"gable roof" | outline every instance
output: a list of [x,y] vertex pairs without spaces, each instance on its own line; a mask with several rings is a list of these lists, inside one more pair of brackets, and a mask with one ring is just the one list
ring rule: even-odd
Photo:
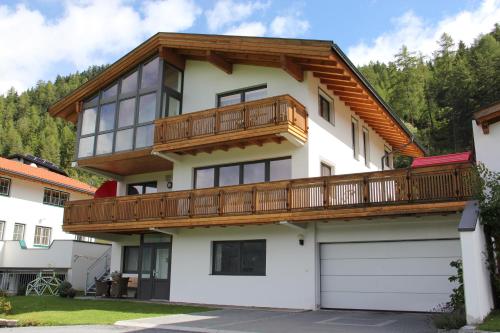
[[[93,79],[87,82],[48,108],[51,115],[75,122],[83,100],[116,80],[122,75],[150,57],[158,54],[168,61],[181,63],[186,60],[197,60],[210,61],[230,74],[232,64],[244,64],[282,68],[299,81],[303,80],[303,72],[309,71],[324,84],[395,149],[404,146],[412,140],[412,135],[399,118],[382,99],[335,43],[331,41],[276,38],[210,35],[200,34],[167,33],[162,32],[153,36],[114,63]],[[404,154],[416,157],[424,155],[424,149],[415,141],[400,150]]]
[[93,195],[96,189],[89,185],[77,180],[45,169],[32,166],[16,161],[0,157],[0,174],[10,175],[10,176],[23,178],[40,182],[79,192],[90,195]]
[[443,155],[432,156],[416,158],[413,161],[411,167],[419,167],[439,165],[444,165],[448,164],[459,163],[472,162],[472,152],[462,152],[460,153],[455,153]]

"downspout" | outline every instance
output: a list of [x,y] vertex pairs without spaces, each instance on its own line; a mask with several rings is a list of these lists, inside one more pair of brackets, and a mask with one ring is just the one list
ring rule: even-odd
[[401,146],[396,149],[386,153],[381,157],[381,161],[382,171],[384,171],[384,165],[385,167],[384,161],[389,158],[389,156],[394,154],[395,153],[400,151],[405,148],[411,144],[415,143],[415,139],[413,135],[412,135],[409,142]]

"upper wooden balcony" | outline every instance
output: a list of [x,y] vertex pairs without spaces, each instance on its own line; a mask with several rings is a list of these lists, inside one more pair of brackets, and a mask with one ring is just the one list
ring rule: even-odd
[[297,179],[245,185],[120,197],[66,202],[63,229],[68,232],[142,232],[155,228],[168,228],[257,224],[274,223],[282,221],[302,222],[318,220],[361,218],[382,216],[454,212],[463,210],[466,201],[473,196],[474,172],[470,164],[454,164],[445,166],[395,170],[324,177]]
[[170,117],[156,120],[155,125],[154,144],[153,151],[162,153],[193,154],[200,152],[211,152],[218,149],[226,150],[233,147],[243,148],[251,144],[261,145],[266,142],[275,142],[280,143],[286,139],[295,144],[303,144],[307,139],[307,132],[308,128],[307,121],[308,116],[305,107],[290,95],[282,95],[243,103]]

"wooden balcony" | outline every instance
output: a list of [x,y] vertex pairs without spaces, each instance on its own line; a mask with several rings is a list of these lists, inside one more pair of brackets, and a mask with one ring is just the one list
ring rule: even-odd
[[142,195],[66,202],[63,229],[69,232],[142,232],[154,228],[167,228],[259,224],[274,223],[282,221],[302,222],[320,220],[345,219],[382,216],[454,212],[462,210],[466,201],[473,196],[474,173],[470,164],[456,164],[446,166],[396,170],[325,177],[299,179],[216,188],[161,193]]
[[213,109],[160,119],[155,122],[154,151],[163,153],[192,154],[200,152],[211,152],[218,149],[226,150],[233,147],[243,147],[254,144],[260,145],[272,141],[279,143],[286,139],[296,144],[303,144],[307,139],[307,113],[305,107],[291,96],[287,95],[277,96]]

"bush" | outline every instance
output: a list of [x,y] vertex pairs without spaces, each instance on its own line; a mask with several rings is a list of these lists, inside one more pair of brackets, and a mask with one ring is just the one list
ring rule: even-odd
[[12,311],[12,306],[10,302],[11,301],[8,301],[6,297],[0,297],[0,313],[5,314],[10,314]]
[[67,281],[63,281],[58,287],[58,292],[59,296],[64,298],[69,297],[69,293],[72,288],[72,284],[71,283]]
[[[432,320],[436,328],[449,330],[454,329],[458,329],[466,325],[466,316],[464,307],[456,309],[452,309],[451,312],[444,312],[437,314],[432,317]],[[450,310],[450,308],[446,307],[440,310],[446,311]]]
[[73,288],[70,288],[67,292],[67,297],[72,298],[74,298],[76,296],[77,292],[77,290]]

